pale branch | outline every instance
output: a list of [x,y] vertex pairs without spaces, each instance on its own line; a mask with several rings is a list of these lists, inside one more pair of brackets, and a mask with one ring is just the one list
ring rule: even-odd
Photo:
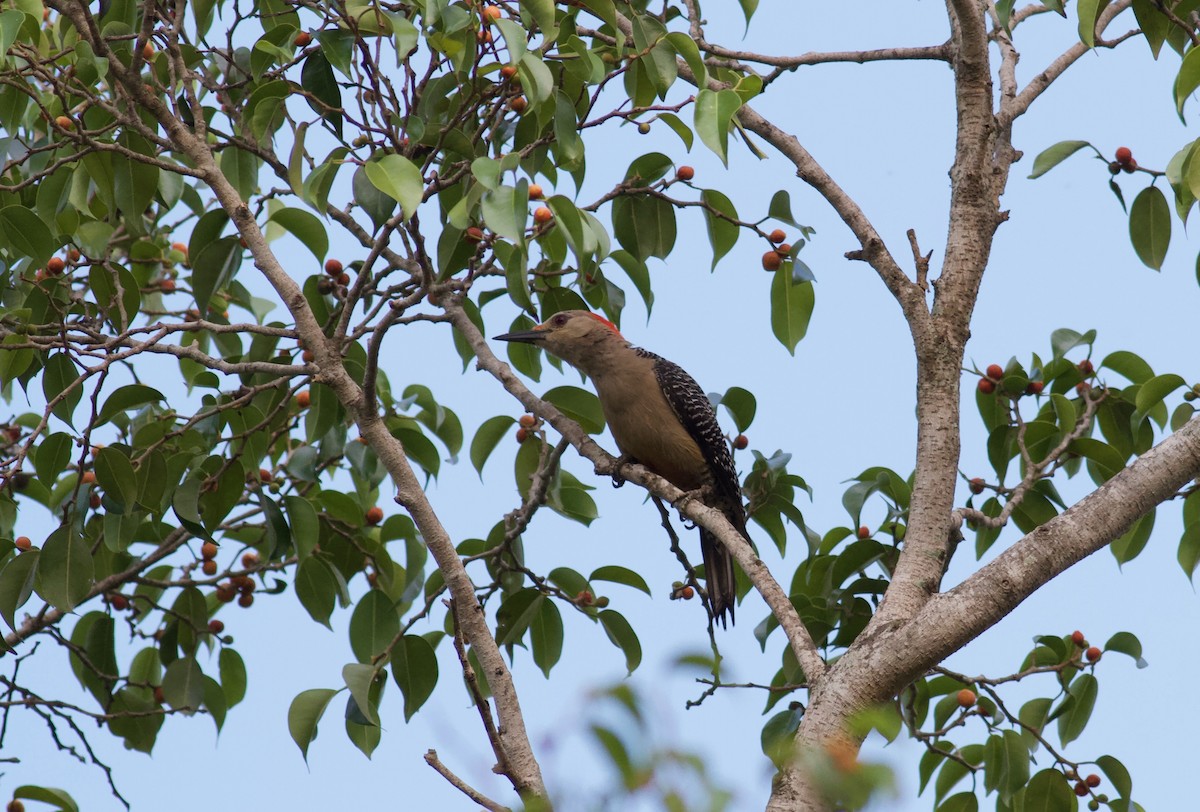
[[474,802],[490,812],[512,812],[509,808],[489,799],[467,784],[441,762],[435,750],[429,749],[424,757],[425,761],[454,787],[460,791]]
[[610,476],[617,473],[676,506],[684,516],[712,531],[738,562],[783,628],[793,651],[810,682],[817,682],[826,671],[826,667],[808,631],[788,596],[763,562],[719,510],[709,507],[694,499],[684,500],[686,494],[662,478],[639,466],[618,463],[618,459],[607,453],[572,420],[532,393],[507,365],[496,357],[478,329],[466,314],[457,298],[445,294],[441,302],[454,327],[473,349],[477,358],[477,368],[488,372],[529,411],[549,422],[584,457],[593,463],[597,474]]
[[[1053,60],[1030,80],[1023,89],[1013,97],[1002,100],[997,116],[997,121],[1002,128],[1008,128],[1019,117],[1026,112],[1032,103],[1064,72],[1080,58],[1091,50],[1083,42],[1077,42]],[[1117,0],[1105,8],[1097,19],[1096,32],[1103,33],[1114,18],[1132,5],[1132,0]],[[1124,41],[1123,36],[1115,42]],[[1098,41],[1098,45],[1106,44]]]
[[543,443],[541,459],[531,478],[527,495],[519,507],[505,515],[505,542],[510,543],[523,533],[539,508],[545,501],[549,487],[558,469],[561,456],[570,443],[563,437],[552,447],[547,443]]
[[1034,592],[1072,566],[1116,540],[1134,522],[1174,495],[1186,484],[1200,475],[1200,420],[1193,419],[1064,512],[1029,533],[955,587],[932,597],[917,615],[903,625],[882,632],[867,644],[849,652],[838,664],[838,668],[859,669],[878,675],[879,686],[911,681],[1001,620]]
[[[183,544],[191,535],[183,529],[174,529],[155,550],[126,568],[94,583],[79,603],[81,604],[98,595],[108,592],[135,577],[141,572],[171,554]],[[45,607],[36,616],[29,616],[14,630],[3,637],[6,648],[12,648],[33,635],[58,622],[67,614],[57,609]]]
[[1025,471],[1021,481],[1009,492],[999,515],[994,517],[989,516],[980,511],[967,508],[957,508],[952,515],[956,525],[967,519],[990,528],[998,528],[1006,525],[1013,512],[1036,482],[1042,478],[1048,468],[1065,454],[1071,443],[1089,434],[1092,426],[1092,421],[1100,404],[1105,398],[1105,391],[1093,395],[1094,390],[1088,390],[1083,398],[1085,405],[1083,414],[1079,415],[1073,428],[1063,436],[1059,443],[1040,460],[1033,461],[1025,441],[1026,424],[1018,411],[1014,409],[1017,422],[1017,441]]

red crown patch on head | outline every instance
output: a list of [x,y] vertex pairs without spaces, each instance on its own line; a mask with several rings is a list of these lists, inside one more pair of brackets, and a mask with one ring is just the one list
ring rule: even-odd
[[616,334],[620,335],[619,330],[615,324],[606,318],[598,314],[589,312],[588,315],[592,318],[604,324]]

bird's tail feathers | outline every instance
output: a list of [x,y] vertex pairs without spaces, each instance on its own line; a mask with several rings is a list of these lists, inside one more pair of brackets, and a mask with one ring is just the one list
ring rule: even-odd
[[720,622],[723,627],[727,627],[727,622],[733,623],[736,598],[735,562],[731,554],[710,531],[700,528],[701,548],[706,577],[706,588],[710,610],[714,619]]

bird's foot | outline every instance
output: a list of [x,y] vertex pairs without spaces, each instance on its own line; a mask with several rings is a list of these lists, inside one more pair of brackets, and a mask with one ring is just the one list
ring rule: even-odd
[[622,473],[623,468],[628,465],[636,461],[631,457],[622,453],[616,460],[613,471],[611,475],[612,483],[614,488],[620,488],[625,484],[626,480]]
[[686,492],[677,500],[673,504],[679,513],[680,519],[688,530],[694,529],[696,523],[685,516],[684,511],[689,502],[694,500],[706,504],[712,493],[712,489],[706,485],[702,487]]

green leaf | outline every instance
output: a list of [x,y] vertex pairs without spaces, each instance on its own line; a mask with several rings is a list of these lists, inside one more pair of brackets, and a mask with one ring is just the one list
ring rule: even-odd
[[1108,778],[1121,798],[1127,798],[1131,797],[1132,785],[1130,774],[1121,761],[1109,755],[1103,755],[1096,759],[1096,763]]
[[70,527],[60,527],[52,533],[43,545],[37,569],[36,588],[39,595],[62,612],[70,612],[87,594],[91,587],[94,576],[94,566],[88,546],[82,537]]
[[351,647],[356,659],[362,663],[371,663],[375,657],[383,653],[400,632],[399,618],[391,599],[380,589],[374,589],[367,592],[357,605],[351,617],[349,628]]
[[117,415],[139,406],[163,400],[165,396],[155,388],[141,384],[131,384],[122,387],[113,392],[105,401],[98,414],[93,429],[111,420]]
[[1054,769],[1045,769],[1034,775],[1025,789],[1021,808],[1027,812],[1073,812],[1077,808],[1074,793],[1061,771]]
[[1156,405],[1164,400],[1166,396],[1180,387],[1186,386],[1186,382],[1181,376],[1174,374],[1164,374],[1152,378],[1146,381],[1138,390],[1135,400],[1136,409],[1138,414],[1144,414],[1150,411]]
[[1090,674],[1080,674],[1067,688],[1068,697],[1064,701],[1061,714],[1057,718],[1059,738],[1064,746],[1079,737],[1090,719],[1098,694],[1098,683],[1095,677]]
[[432,693],[438,678],[438,668],[436,655],[432,646],[424,637],[413,635],[405,635],[401,642],[395,646],[392,652],[392,672],[394,680],[404,696],[405,702],[404,712],[406,721],[410,720]]
[[799,707],[782,711],[771,717],[763,727],[760,737],[762,751],[779,769],[793,760],[796,750],[795,734],[803,715],[803,711]]
[[501,236],[512,240],[520,246],[524,246],[525,234],[525,226],[528,213],[528,185],[523,179],[516,188],[509,186],[501,186],[495,190],[486,192],[481,199],[481,207],[483,218],[489,229]]
[[204,675],[197,661],[190,655],[175,660],[167,666],[162,682],[163,696],[172,708],[194,711],[199,710],[203,704],[204,688]]
[[1130,632],[1117,632],[1104,645],[1104,651],[1113,651],[1125,654],[1133,659],[1139,669],[1147,667],[1149,663],[1142,657],[1142,646],[1139,639]]
[[344,665],[342,672],[343,679],[360,713],[373,725],[378,725],[378,718],[370,700],[371,687],[378,673],[377,667],[367,664],[355,663]]
[[71,437],[62,431],[47,436],[37,447],[34,456],[35,471],[40,481],[48,486],[56,480],[69,463],[73,444]]
[[0,571],[0,613],[9,627],[15,629],[16,611],[22,607],[33,592],[40,550],[32,549],[13,557]]
[[472,463],[481,479],[484,464],[502,438],[508,433],[511,426],[516,422],[512,417],[505,415],[499,415],[486,420],[476,432],[471,444],[469,455]]
[[1146,265],[1155,270],[1160,270],[1166,255],[1171,235],[1171,215],[1169,205],[1163,192],[1155,186],[1149,186],[1137,195],[1131,207],[1129,224],[1131,241],[1139,259]]
[[331,65],[323,49],[314,49],[305,60],[301,73],[301,85],[307,93],[305,98],[311,108],[321,116],[329,124],[336,135],[341,139],[343,127],[343,117],[340,109],[342,105],[341,92],[336,81]]
[[137,478],[131,463],[125,454],[113,447],[103,447],[94,456],[97,481],[109,498],[117,500],[125,508],[133,508],[137,502],[138,496]]
[[53,414],[70,425],[74,411],[83,395],[82,384],[75,386],[66,395],[62,394],[81,377],[81,374],[66,352],[58,352],[49,357],[42,372],[42,385],[43,393],[48,402],[64,395],[53,408]]
[[640,590],[648,595],[652,595],[650,588],[642,576],[632,570],[616,565],[608,565],[596,569],[589,577],[588,581],[605,581],[622,584]]
[[677,229],[675,211],[670,203],[662,199],[640,195],[623,195],[613,200],[612,219],[614,233],[622,247],[639,260],[643,261],[652,256],[664,259],[669,255],[676,241]]
[[1142,552],[1149,540],[1155,521],[1156,512],[1152,510],[1138,520],[1119,538],[1110,543],[1110,550],[1116,559],[1119,565],[1129,562]]
[[1095,32],[1098,16],[1103,7],[1107,5],[1108,0],[1079,0],[1077,7],[1079,15],[1078,30],[1080,39],[1089,49],[1095,46]]
[[756,398],[752,393],[742,387],[731,387],[721,396],[720,405],[725,407],[733,418],[738,432],[745,432],[752,423],[756,413]]
[[57,243],[46,224],[31,209],[18,205],[10,205],[0,209],[0,233],[5,237],[5,247],[16,254],[29,257],[35,266],[44,266],[54,253]]
[[288,712],[288,729],[293,739],[301,750],[306,762],[309,744],[316,738],[318,731],[318,724],[328,705],[337,692],[332,689],[310,689],[300,693],[293,699]]
[[219,671],[221,687],[225,697],[226,707],[230,708],[241,702],[245,695],[247,683],[247,672],[243,659],[236,650],[227,646],[222,646],[219,657]]
[[1038,178],[1082,148],[1091,146],[1090,142],[1077,140],[1067,140],[1055,144],[1044,150],[1035,158],[1032,171],[1028,177],[1032,179]]
[[697,92],[694,123],[696,131],[702,141],[722,160],[723,164],[728,165],[727,147],[729,130],[734,116],[743,103],[738,93],[727,88],[717,91],[704,88]]
[[331,629],[329,619],[333,611],[338,591],[338,585],[329,565],[319,558],[311,556],[302,560],[296,571],[295,580],[295,588],[298,599],[313,619]]
[[1200,50],[1193,48],[1188,50],[1181,63],[1174,85],[1174,96],[1179,116],[1183,121],[1183,109],[1188,99],[1200,85]]
[[420,169],[411,161],[405,157],[397,154],[391,154],[366,163],[366,174],[371,183],[381,192],[399,202],[405,219],[411,218],[422,200],[424,185]]
[[[709,240],[713,250],[712,268],[714,269],[718,263],[732,248],[736,243],[741,231],[740,227],[730,220],[737,220],[738,216],[732,202],[721,192],[714,190],[704,190],[701,194],[701,200],[705,204],[704,213]],[[718,216],[714,210],[724,216]]]
[[48,804],[64,812],[79,812],[79,807],[72,797],[64,790],[53,788],[28,785],[24,785],[16,788],[13,792],[13,798],[37,801]]
[[1131,352],[1125,351],[1116,351],[1106,356],[1101,364],[1101,368],[1113,370],[1134,383],[1140,384],[1154,376],[1153,370],[1147,362],[1139,356]]
[[580,424],[584,431],[590,434],[597,434],[604,430],[605,420],[599,399],[591,392],[575,386],[561,386],[547,391],[542,398],[552,404],[566,415]]
[[604,610],[599,613],[598,617],[608,637],[612,643],[622,650],[625,656],[627,670],[630,675],[640,663],[642,656],[641,646],[636,634],[624,616],[613,610]]
[[775,272],[770,294],[772,331],[776,338],[794,355],[795,348],[806,333],[815,303],[815,290],[812,282],[793,283],[789,268],[781,267]]
[[322,223],[316,216],[307,211],[297,208],[285,208],[276,211],[270,216],[270,221],[278,224],[290,232],[306,246],[313,254],[319,263],[323,263],[329,248],[328,236]]
[[563,642],[563,625],[560,612],[553,600],[543,599],[529,627],[533,661],[548,679],[551,670],[561,657]]
[[369,216],[375,229],[381,228],[392,215],[397,205],[395,200],[377,189],[370,181],[366,173],[365,168],[360,166],[352,177],[352,188],[354,199]]

